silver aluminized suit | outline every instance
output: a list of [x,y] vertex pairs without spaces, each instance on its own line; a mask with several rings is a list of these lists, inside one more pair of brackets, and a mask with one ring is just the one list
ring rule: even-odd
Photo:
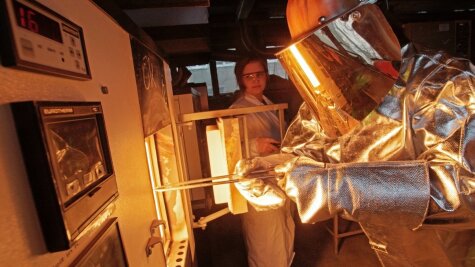
[[[371,246],[377,254],[383,266],[475,266],[475,73],[475,68],[468,60],[451,57],[443,53],[417,53],[413,45],[406,45],[402,50],[403,55],[398,79],[381,104],[349,132],[341,136],[331,138],[326,135],[305,102],[288,130],[282,144],[283,158],[293,158],[275,168],[281,175],[278,184],[296,204],[302,221],[311,223],[328,219],[336,214],[359,223],[369,239]],[[237,173],[244,174],[266,164],[266,158],[258,158],[238,164]],[[263,207],[258,202],[255,197],[254,204]]]

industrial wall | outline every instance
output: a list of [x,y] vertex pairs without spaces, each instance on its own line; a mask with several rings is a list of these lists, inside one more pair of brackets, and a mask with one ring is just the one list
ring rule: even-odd
[[[145,254],[145,246],[150,236],[150,223],[156,218],[152,192],[148,174],[138,98],[133,66],[129,35],[91,1],[83,0],[40,0],[39,2],[67,18],[82,27],[92,76],[91,80],[82,81],[35,73],[0,66],[0,237],[0,266],[66,266],[78,256],[97,231],[89,233],[78,241],[70,250],[52,253],[48,252],[44,243],[29,184],[9,104],[18,101],[40,100],[63,101],[98,101],[102,102],[109,142],[119,193],[112,216],[117,217],[123,241],[130,266],[166,266],[158,244],[154,249],[151,256],[147,258]],[[109,92],[105,94],[101,92],[101,86],[107,86]]]

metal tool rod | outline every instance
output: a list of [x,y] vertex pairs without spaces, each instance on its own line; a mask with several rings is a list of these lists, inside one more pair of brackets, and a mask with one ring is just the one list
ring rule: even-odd
[[230,211],[228,207],[213,213],[205,217],[201,217],[197,222],[193,222],[193,228],[201,228],[204,230],[206,227],[208,222],[210,222],[229,213]]
[[[221,179],[232,178],[234,174],[229,174],[227,175],[217,176],[205,178],[189,180],[189,181],[180,182],[171,184],[167,184],[162,186],[160,186],[164,188],[170,186],[174,186],[187,185],[199,183],[212,181]],[[258,178],[262,174],[274,174],[274,172],[273,171],[265,170],[259,170],[253,172],[246,176],[246,178]]]
[[248,181],[254,179],[262,179],[275,178],[276,176],[274,172],[270,171],[260,171],[256,172],[252,172],[249,176],[241,178],[229,178],[233,175],[220,176],[200,179],[194,181],[190,181],[184,182],[165,185],[155,188],[154,191],[158,192],[162,192],[178,190],[182,190],[196,188],[207,187],[217,185]]

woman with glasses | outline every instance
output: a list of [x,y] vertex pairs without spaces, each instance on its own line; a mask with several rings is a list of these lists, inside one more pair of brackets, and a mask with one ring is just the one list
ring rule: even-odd
[[[247,249],[247,255],[249,267],[286,267],[290,265],[293,254],[294,231],[295,225],[290,210],[290,202],[288,199],[285,205],[279,208],[262,211],[255,210],[257,209],[248,203],[248,213],[242,214],[242,221],[244,237]],[[240,90],[240,96],[229,108],[251,107],[269,104],[273,104],[263,93],[267,86],[269,78],[266,59],[257,57],[247,57],[236,63],[235,70],[235,74]],[[280,136],[279,120],[275,113],[271,111],[267,111],[246,115],[246,119],[249,142],[251,157],[263,156],[279,152]]]
[[[269,76],[268,75],[267,64],[266,60],[258,57],[248,57],[237,62],[234,70],[239,87],[239,97],[229,108],[251,107],[269,104],[273,104],[267,97],[262,94],[267,85]],[[250,152],[252,157],[258,156],[262,156],[278,152],[280,143],[279,118],[271,111],[251,114],[246,117],[246,121],[248,126],[248,136],[250,140]]]

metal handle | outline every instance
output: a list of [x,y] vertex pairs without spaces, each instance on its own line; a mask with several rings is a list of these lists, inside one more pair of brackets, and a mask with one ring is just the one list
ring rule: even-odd
[[160,236],[156,236],[155,233],[158,228],[162,225],[165,227],[166,227],[166,222],[163,220],[154,219],[151,224],[150,227],[150,232],[151,236],[148,241],[145,249],[146,253],[146,256],[149,257],[152,253],[152,249],[156,244],[161,243],[163,246],[163,238]]
[[166,222],[163,220],[154,219],[152,222],[151,226],[150,227],[150,232],[152,236],[155,234],[156,229],[158,229],[160,225],[164,225],[162,226],[166,227]]
[[146,256],[149,257],[152,253],[152,249],[156,244],[161,243],[163,246],[163,239],[161,237],[155,236],[151,236],[148,241],[145,250],[146,252]]

